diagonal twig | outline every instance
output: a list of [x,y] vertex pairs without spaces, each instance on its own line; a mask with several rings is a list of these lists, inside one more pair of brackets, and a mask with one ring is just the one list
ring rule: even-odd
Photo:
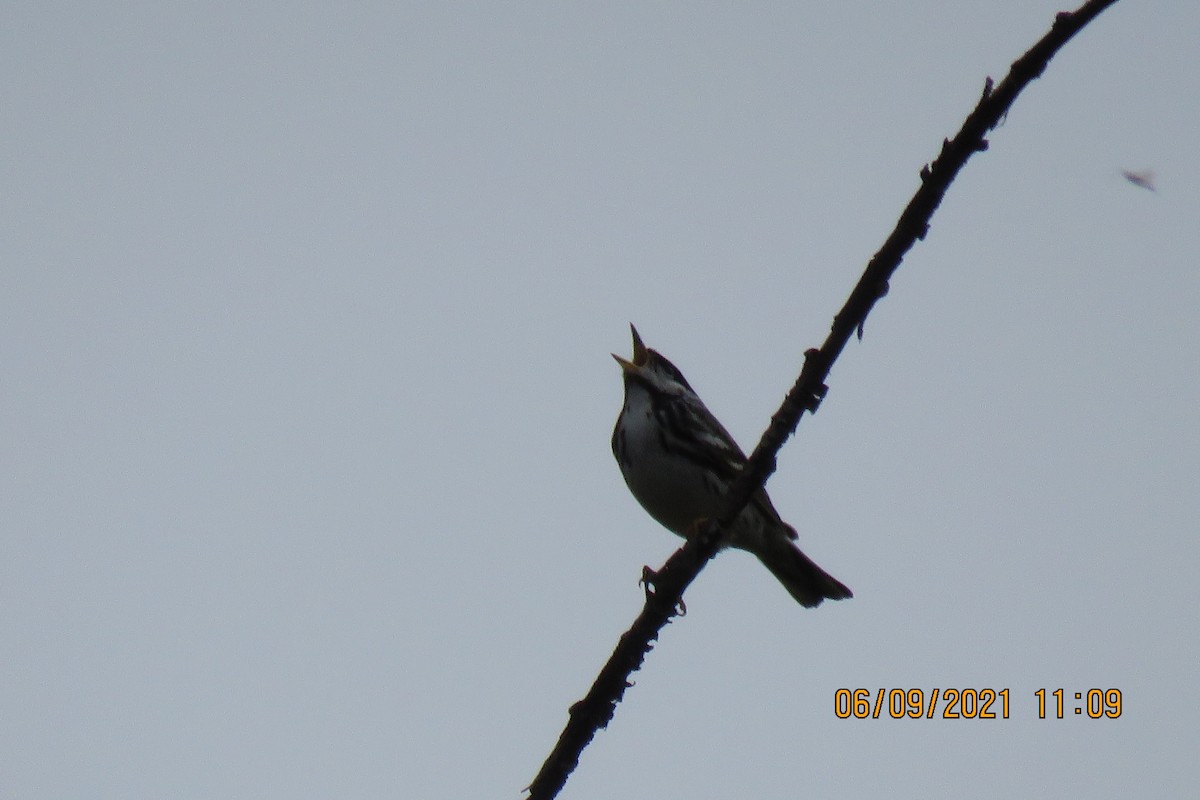
[[1041,75],[1051,58],[1080,30],[1117,0],[1090,0],[1075,11],[1058,13],[1050,31],[1012,65],[1008,74],[997,86],[988,78],[981,98],[953,139],[944,141],[939,157],[920,171],[921,184],[886,241],[870,262],[840,312],[834,318],[831,331],[820,348],[807,350],[802,371],[730,490],[724,512],[676,551],[655,575],[643,609],[599,673],[587,695],[571,707],[567,726],[529,788],[529,800],[547,800],[556,796],[596,731],[608,724],[629,683],[629,676],[640,667],[662,628],[676,615],[684,591],[718,549],[721,527],[729,524],[775,469],[777,452],[794,432],[804,412],[815,413],[827,390],[824,382],[834,362],[856,331],[861,338],[863,325],[874,304],[887,293],[890,278],[899,267],[905,254],[928,233],[929,223],[952,181],[973,154],[988,149],[986,134],[1000,123],[1021,91]]

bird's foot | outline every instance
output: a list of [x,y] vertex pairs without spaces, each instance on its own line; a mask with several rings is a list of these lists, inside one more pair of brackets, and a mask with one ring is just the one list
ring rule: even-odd
[[[644,587],[645,595],[648,602],[656,595],[654,585],[659,573],[647,565],[644,564],[641,577],[638,582],[638,587]],[[681,597],[676,605],[676,613],[680,616],[686,616],[687,610],[685,603]]]

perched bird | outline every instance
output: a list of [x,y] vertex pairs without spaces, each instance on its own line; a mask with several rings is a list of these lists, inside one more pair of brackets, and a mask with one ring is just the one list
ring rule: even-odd
[[[727,491],[747,460],[737,443],[706,407],[679,370],[657,351],[646,347],[632,324],[633,361],[613,355],[623,372],[625,401],[613,431],[612,449],[631,494],[654,519],[673,532],[685,537],[696,530],[699,521],[719,515]],[[802,606],[815,607],[825,599],[843,599],[853,596],[848,588],[821,569],[796,546],[797,532],[780,518],[765,489],[759,489],[726,532],[727,544],[754,554]]]

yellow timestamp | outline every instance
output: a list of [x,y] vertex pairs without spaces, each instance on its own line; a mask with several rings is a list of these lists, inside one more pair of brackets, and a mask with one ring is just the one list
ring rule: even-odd
[[[838,719],[1010,719],[1011,689],[975,688],[891,689],[839,688],[834,692],[834,713]],[[1037,702],[1038,719],[1054,718],[1061,719],[1071,714],[1092,719],[1115,719],[1121,717],[1123,696],[1120,689],[1092,689],[1070,692],[1062,688],[1051,690],[1042,688],[1032,693]]]
[[1038,702],[1038,718],[1043,719],[1049,717],[1063,719],[1065,713],[1070,712],[1078,716],[1086,715],[1090,719],[1111,718],[1120,718],[1122,711],[1122,692],[1117,688],[1103,689],[1096,688],[1070,693],[1061,688],[1049,692],[1043,688],[1033,693]]
[[834,693],[834,712],[839,719],[878,719],[884,716],[895,719],[907,718],[916,719],[1009,719],[1010,689],[934,688],[927,691],[918,688],[902,689],[897,688],[872,690],[864,688],[853,689],[839,688]]

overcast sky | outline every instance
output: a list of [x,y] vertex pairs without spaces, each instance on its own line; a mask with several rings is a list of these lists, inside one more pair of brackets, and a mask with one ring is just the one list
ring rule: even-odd
[[[609,353],[629,354],[628,322],[677,364],[742,445],[749,449],[934,157],[983,89],[1050,27],[1057,1],[797,3],[65,3],[5,2],[0,21],[0,798],[518,798],[641,602],[640,569],[660,565],[679,544],[629,496],[608,447],[622,382]],[[1200,269],[1200,6],[1192,0],[1123,1],[1070,43],[968,166],[866,327],[834,368],[827,401],[786,446],[768,489],[810,556],[855,591],[854,599],[803,610],[745,553],[721,554],[687,593],[689,614],[668,628],[610,725],[586,752],[563,798],[1183,797],[1198,784],[1200,512]],[[835,692],[855,688],[1010,690],[1009,720],[838,720]],[[1120,719],[1089,719],[1073,696],[1097,688],[1122,691]],[[1066,690],[1066,719],[1039,719],[1035,690]],[[1156,192],[1126,182],[1120,170],[1153,170]]]

